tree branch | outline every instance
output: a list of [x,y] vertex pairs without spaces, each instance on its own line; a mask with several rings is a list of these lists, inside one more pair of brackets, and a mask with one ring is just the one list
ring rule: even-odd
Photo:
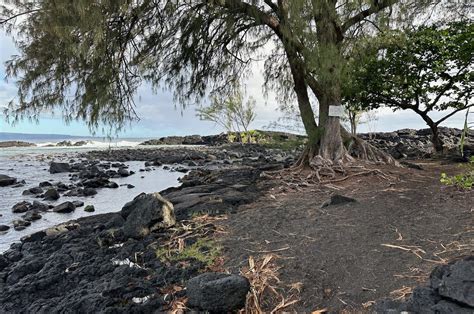
[[348,19],[342,26],[342,33],[344,33],[350,28],[358,23],[362,21],[369,16],[373,14],[377,13],[394,4],[400,1],[401,0],[383,0],[379,1],[374,1],[372,5],[367,9],[362,11]]
[[278,19],[264,11],[260,9],[255,5],[253,5],[243,2],[240,0],[203,0],[203,3],[210,5],[214,5],[237,12],[246,15],[251,18],[259,22],[263,25],[266,25],[276,32],[280,33],[279,27],[279,23]]
[[455,114],[461,111],[465,110],[469,108],[474,107],[474,104],[471,104],[455,110],[449,114],[442,118],[436,122],[435,121],[435,125],[438,125],[446,120]]
[[30,10],[18,13],[10,17],[3,19],[0,20],[0,25],[5,24],[10,21],[14,19],[23,15],[25,15],[39,11],[41,10],[39,9],[32,9]]

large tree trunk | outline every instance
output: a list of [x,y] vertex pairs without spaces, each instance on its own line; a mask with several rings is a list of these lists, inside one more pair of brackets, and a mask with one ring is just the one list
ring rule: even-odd
[[430,127],[432,133],[431,137],[431,141],[436,152],[438,153],[442,153],[444,149],[444,144],[443,140],[439,137],[439,130],[437,125],[435,124],[431,124]]
[[321,72],[321,76],[320,80],[322,87],[322,94],[318,97],[319,105],[319,124],[322,129],[322,135],[320,147],[320,155],[324,158],[333,161],[339,161],[345,158],[347,153],[342,140],[340,129],[340,118],[336,116],[329,116],[329,110],[330,106],[341,106],[341,71],[343,59],[341,50],[339,45],[343,38],[337,25],[337,21],[333,19],[337,16],[335,9],[334,4],[321,2],[321,10],[317,26],[319,67]]
[[343,144],[341,133],[340,118],[338,117],[333,117],[329,116],[329,106],[336,106],[340,105],[340,100],[335,97],[331,97],[331,95],[325,95],[319,99],[320,110],[319,123],[322,128],[322,135],[319,153],[324,158],[333,161],[338,161],[344,159],[347,152]]
[[431,141],[433,145],[434,150],[438,153],[442,153],[444,149],[444,143],[440,137],[439,136],[438,124],[433,121],[426,113],[421,111],[417,109],[416,110],[414,109],[415,112],[420,115],[430,128],[432,134],[431,135]]
[[290,68],[294,82],[295,87],[294,88],[297,98],[298,105],[303,124],[308,137],[308,141],[306,149],[297,163],[297,165],[305,166],[309,165],[309,161],[316,155],[318,155],[320,139],[320,131],[316,122],[314,113],[310,101],[308,93],[308,87],[305,80],[305,70],[297,54],[291,48],[289,45],[285,47],[290,66]]

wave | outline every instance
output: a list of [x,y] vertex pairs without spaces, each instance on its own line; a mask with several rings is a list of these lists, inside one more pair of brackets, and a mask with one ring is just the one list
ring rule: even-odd
[[45,148],[49,147],[62,148],[70,148],[68,147],[75,148],[81,147],[88,148],[103,148],[126,147],[134,147],[140,144],[143,140],[137,141],[129,141],[125,140],[115,141],[99,141],[85,140],[71,141],[67,141],[51,142],[47,142],[37,143],[36,146]]

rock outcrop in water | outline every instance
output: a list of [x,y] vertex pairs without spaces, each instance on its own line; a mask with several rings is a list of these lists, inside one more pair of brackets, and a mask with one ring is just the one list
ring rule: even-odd
[[[164,312],[169,310],[169,304],[175,298],[187,296],[185,290],[169,296],[169,287],[185,284],[188,280],[199,275],[206,267],[201,261],[191,258],[186,259],[185,267],[180,263],[166,263],[157,258],[156,251],[174,231],[165,229],[155,230],[156,223],[160,223],[159,209],[164,203],[158,200],[147,201],[143,194],[123,208],[123,212],[92,216],[67,223],[25,237],[21,243],[13,244],[10,249],[0,256],[0,312],[56,313],[69,311],[90,313],[95,312],[122,313]],[[189,219],[197,213],[213,215],[235,211],[240,204],[248,203],[261,195],[263,186],[257,185],[261,171],[269,162],[264,159],[249,160],[247,166],[218,170],[196,170],[185,176],[182,187],[167,189],[160,194],[174,204],[177,223]],[[139,220],[150,230],[138,239],[126,235],[128,220],[137,217],[144,210],[150,210],[149,218]],[[213,234],[213,226],[208,226],[207,234]],[[160,206],[148,206],[155,203]]]
[[6,175],[0,174],[0,187],[3,187],[12,185],[16,183],[17,181],[17,179]]
[[29,147],[36,146],[36,144],[22,141],[1,141],[0,144],[0,148],[17,147]]

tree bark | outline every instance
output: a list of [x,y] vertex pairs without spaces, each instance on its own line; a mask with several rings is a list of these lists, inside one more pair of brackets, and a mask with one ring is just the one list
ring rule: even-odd
[[307,147],[297,164],[298,165],[307,165],[312,158],[317,154],[318,154],[320,138],[320,131],[316,122],[314,113],[310,101],[308,93],[308,87],[305,80],[305,70],[296,52],[292,50],[291,46],[286,45],[285,48],[294,82],[294,90],[296,94],[299,109],[303,124],[308,137]]
[[431,137],[431,141],[436,152],[438,153],[442,153],[444,149],[444,143],[440,137],[439,136],[439,132],[438,125],[434,124],[430,125],[429,124],[432,133]]
[[436,123],[424,112],[416,108],[417,109],[412,109],[418,114],[419,114],[429,127],[431,131],[431,141],[433,145],[434,150],[438,153],[442,153],[444,149],[444,143],[440,137],[439,136],[438,123]]
[[319,61],[322,72],[321,82],[323,87],[322,94],[318,99],[320,107],[319,110],[319,124],[322,129],[322,135],[319,153],[324,158],[333,161],[338,161],[345,158],[347,152],[343,144],[340,129],[340,117],[329,116],[329,106],[341,106],[341,77],[340,66],[343,59],[339,44],[343,39],[336,20],[333,18],[337,16],[333,3],[322,1],[320,9],[320,16],[317,22],[317,28]]

